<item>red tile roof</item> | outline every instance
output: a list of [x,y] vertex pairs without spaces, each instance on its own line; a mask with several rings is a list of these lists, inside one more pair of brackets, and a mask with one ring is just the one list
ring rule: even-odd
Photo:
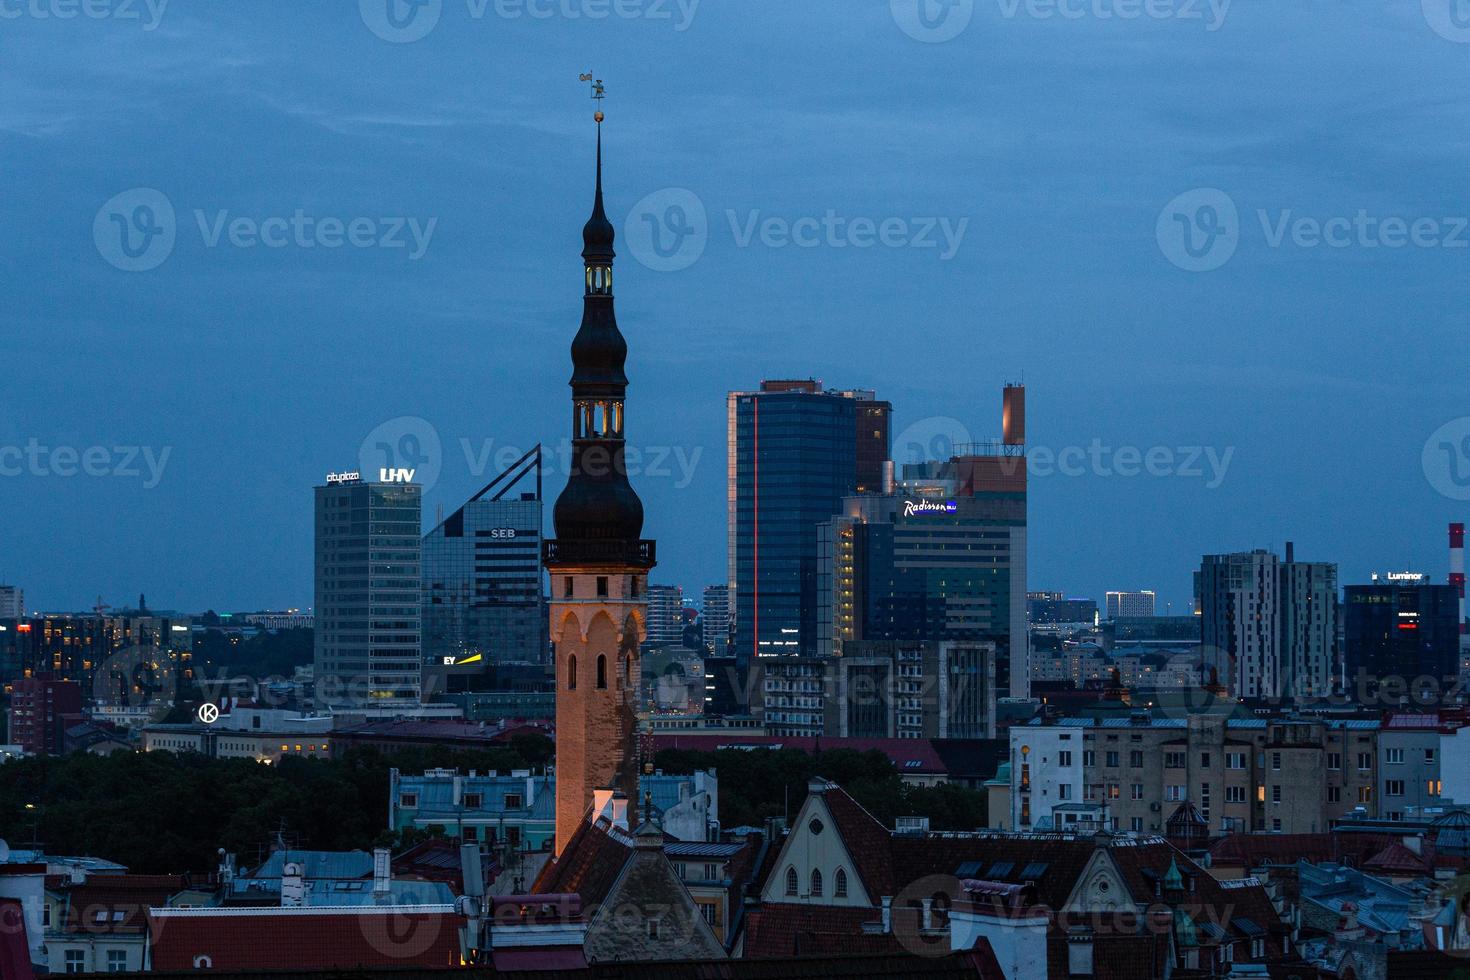
[[798,904],[766,903],[748,914],[745,929],[744,956],[750,958],[813,956],[861,952],[901,952],[902,948],[893,934],[864,934],[863,924],[879,921],[880,913],[876,909],[864,907],[841,907]]
[[93,875],[80,884],[57,889],[66,899],[63,928],[66,933],[99,935],[114,934],[140,934],[147,928],[147,909],[166,905],[169,898],[188,887],[188,877],[179,875]]
[[206,965],[216,971],[290,970],[294,972],[361,967],[448,967],[460,965],[459,916],[432,906],[406,906],[390,910],[330,908],[244,908],[153,910],[148,917],[153,970],[194,970]]
[[632,840],[620,831],[610,830],[604,820],[594,823],[589,821],[582,824],[558,857],[546,863],[531,889],[534,894],[576,894],[581,896],[583,908],[602,905],[632,851]]
[[1363,870],[1372,873],[1396,875],[1423,875],[1432,874],[1434,864],[1432,856],[1428,859],[1412,851],[1399,841],[1395,840],[1361,865]]

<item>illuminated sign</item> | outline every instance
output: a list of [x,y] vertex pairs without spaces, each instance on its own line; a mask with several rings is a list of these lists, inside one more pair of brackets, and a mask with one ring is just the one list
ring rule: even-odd
[[1408,572],[1391,572],[1386,575],[1387,580],[1391,581],[1414,582],[1422,582],[1427,577],[1424,573]]
[[512,528],[497,528],[489,531],[488,536],[493,539],[514,539],[517,535],[516,529]]
[[411,483],[415,474],[416,470],[411,468],[384,468],[379,470],[379,482],[386,483]]
[[949,514],[956,513],[959,505],[954,501],[912,500],[905,500],[903,515],[907,517],[940,514]]
[[442,662],[443,666],[461,666],[481,662],[484,656],[479,653],[475,653],[462,658],[457,658],[451,655],[447,655],[442,658]]
[[333,485],[351,482],[358,482],[361,478],[360,472],[354,471],[345,471],[343,472],[330,472],[327,474],[326,481],[328,485]]

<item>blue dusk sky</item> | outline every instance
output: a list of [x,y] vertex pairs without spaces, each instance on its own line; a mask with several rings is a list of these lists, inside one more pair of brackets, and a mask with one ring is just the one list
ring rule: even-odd
[[[1257,0],[485,0],[0,0],[0,573],[42,611],[129,604],[145,591],[153,608],[240,610],[312,603],[312,489],[331,470],[412,464],[427,487],[425,517],[456,507],[520,450],[568,436],[568,345],[581,317],[580,229],[591,205],[594,126],[585,71],[606,81],[606,198],[618,231],[617,312],[630,346],[628,428],[662,580],[693,590],[725,578],[725,394],[771,377],[811,377],[892,400],[899,459],[999,435],[1001,385],[1025,379],[1032,453],[1028,586],[1097,597],[1106,589],[1149,588],[1183,612],[1201,553],[1295,544],[1300,558],[1338,561],[1344,583],[1398,567],[1446,574],[1445,523],[1470,517],[1470,400],[1466,399],[1470,26],[1448,0],[1377,3]],[[546,493],[554,499],[565,473],[553,451]]]

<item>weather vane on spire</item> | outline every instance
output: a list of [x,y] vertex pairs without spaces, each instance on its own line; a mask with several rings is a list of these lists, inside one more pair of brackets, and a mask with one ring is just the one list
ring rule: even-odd
[[594,115],[595,121],[600,124],[604,119],[604,115],[601,109],[601,103],[605,96],[605,87],[602,79],[594,79],[593,74],[589,72],[579,75],[579,80],[591,83],[591,98],[597,102],[598,107]]

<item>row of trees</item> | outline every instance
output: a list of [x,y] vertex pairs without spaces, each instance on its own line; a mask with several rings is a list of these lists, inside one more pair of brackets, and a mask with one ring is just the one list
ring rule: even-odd
[[656,765],[670,774],[712,769],[718,773],[720,822],[725,829],[744,825],[761,826],[768,817],[795,817],[813,776],[828,779],[842,787],[880,821],[891,827],[897,816],[928,815],[933,830],[970,830],[987,826],[985,794],[950,782],[928,788],[905,783],[893,762],[881,752],[841,749],[810,754],[795,749],[694,751],[670,749],[657,754]]
[[116,753],[105,757],[85,753],[14,760],[0,767],[0,835],[17,849],[39,841],[49,853],[96,856],[116,861],[139,873],[207,872],[216,868],[218,848],[237,854],[242,862],[251,863],[283,828],[303,847],[326,850],[367,849],[401,843],[387,828],[390,766],[409,773],[437,767],[487,770],[541,767],[551,758],[551,741],[539,735],[524,735],[505,748],[460,753],[441,747],[384,754],[374,749],[352,749],[336,760],[289,757],[272,766],[245,759],[212,759],[200,755],[163,752]]

